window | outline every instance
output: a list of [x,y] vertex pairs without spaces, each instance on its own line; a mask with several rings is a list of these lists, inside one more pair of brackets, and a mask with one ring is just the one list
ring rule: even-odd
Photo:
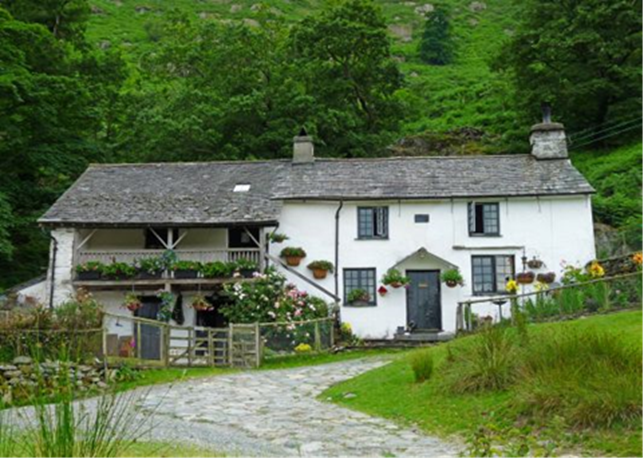
[[384,239],[388,238],[388,207],[358,207],[358,239]]
[[427,214],[415,214],[414,219],[415,223],[429,223],[429,215]]
[[233,190],[233,192],[237,193],[242,192],[247,192],[250,190],[251,186],[250,184],[236,184]]
[[369,300],[368,304],[375,306],[376,304],[376,268],[358,268],[356,269],[344,269],[344,304],[348,305],[347,296],[352,290],[359,289],[366,290],[369,294]]
[[250,232],[255,240],[258,241],[260,240],[260,232],[259,228],[253,227],[249,227],[247,233],[246,229],[238,227],[233,228],[229,228],[228,233],[228,248],[257,248],[257,245],[249,235],[248,232]]
[[473,293],[476,295],[506,293],[505,287],[508,280],[514,277],[515,273],[514,268],[514,256],[502,255],[496,256],[472,256]]
[[[168,238],[168,228],[147,228],[145,231],[145,249],[165,249],[165,247],[161,241],[162,240],[167,242]],[[173,241],[176,242],[179,237],[179,230],[176,228],[172,229],[173,235]]]
[[500,235],[499,212],[499,203],[469,203],[468,206],[469,231],[470,235],[475,235],[496,236]]

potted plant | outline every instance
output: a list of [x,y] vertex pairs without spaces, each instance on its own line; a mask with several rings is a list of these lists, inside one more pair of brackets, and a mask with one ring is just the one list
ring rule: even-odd
[[458,268],[454,268],[443,271],[441,274],[441,281],[445,283],[448,287],[453,288],[459,285],[462,286],[464,283],[463,277],[460,272]]
[[313,273],[313,277],[316,279],[326,279],[328,272],[333,273],[334,269],[334,265],[330,262],[325,260],[317,260],[312,262],[307,266]]
[[191,305],[196,311],[210,311],[214,310],[214,308],[203,295],[195,295],[193,298]]
[[299,266],[302,259],[306,257],[306,252],[302,248],[296,247],[286,247],[281,251],[280,256],[286,259],[287,264],[294,267]]
[[242,277],[247,278],[252,278],[254,273],[257,271],[257,263],[243,258],[236,261],[235,265],[236,267],[236,271],[238,271]]
[[546,284],[551,284],[555,281],[556,275],[554,272],[549,272],[547,273],[541,273],[537,274],[536,279],[537,277],[537,281]]
[[269,241],[273,243],[281,243],[289,239],[287,235],[280,233],[270,233],[268,236]]
[[352,305],[357,306],[363,306],[368,304],[370,300],[370,294],[365,290],[358,288],[359,289],[354,289],[350,291],[347,295],[347,302]]
[[141,279],[156,279],[161,278],[163,272],[165,268],[162,258],[158,257],[151,257],[153,258],[140,259],[136,260],[135,265],[138,272],[137,277]]
[[131,279],[135,277],[136,273],[136,269],[132,266],[127,263],[123,262],[119,262],[113,261],[112,263],[103,266],[102,273],[102,277],[106,279],[115,280],[122,280]]
[[522,284],[529,284],[533,282],[535,278],[535,276],[534,272],[528,271],[524,272],[521,272],[516,275],[516,279],[517,283]]
[[98,261],[89,261],[85,263],[80,264],[75,267],[75,272],[76,270],[78,280],[100,280],[102,275],[104,264]]
[[142,303],[140,299],[136,294],[132,293],[128,293],[125,297],[123,304],[123,307],[127,308],[129,311],[134,312],[138,310],[142,305]]
[[234,262],[227,263],[220,261],[216,261],[203,264],[201,271],[205,278],[230,278],[237,266]]
[[397,269],[391,268],[384,274],[381,280],[382,284],[388,285],[394,288],[399,288],[403,286],[408,285],[410,281],[409,277],[405,276]]
[[172,265],[172,269],[174,272],[174,279],[192,279],[197,278],[199,273],[201,269],[201,265],[199,262],[191,261],[177,261]]
[[543,261],[540,260],[535,257],[537,256],[534,256],[531,260],[527,261],[527,266],[532,269],[539,269],[544,265]]

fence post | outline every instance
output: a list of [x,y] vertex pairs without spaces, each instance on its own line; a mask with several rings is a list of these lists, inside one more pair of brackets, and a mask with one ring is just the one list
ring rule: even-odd
[[229,322],[228,341],[228,361],[230,366],[232,367],[234,363],[233,354],[233,335],[234,327],[232,321],[230,324]]
[[165,360],[164,361],[164,365],[166,368],[170,366],[170,357],[169,353],[170,349],[170,339],[171,331],[170,326],[171,325],[167,324],[164,327],[164,335],[163,339],[165,352],[164,355]]
[[319,321],[314,322],[314,343],[315,349],[318,353],[321,349],[321,341]]
[[136,327],[137,331],[136,336],[136,340],[137,358],[141,360],[141,324],[140,322],[136,322]]
[[255,322],[254,332],[255,336],[254,335],[255,341],[255,366],[256,368],[260,367],[262,358],[261,353],[260,345],[261,340],[259,323]]
[[193,352],[193,337],[194,339],[193,332],[193,328],[189,328],[188,331],[188,339],[187,343],[188,349],[188,366],[192,368]]
[[332,319],[328,319],[329,327],[329,341],[330,349],[334,348],[335,342],[334,343],[335,336],[335,321]]
[[212,367],[216,366],[215,365],[214,347],[213,338],[213,334],[211,329],[210,328],[207,332],[208,345],[209,361],[209,365]]

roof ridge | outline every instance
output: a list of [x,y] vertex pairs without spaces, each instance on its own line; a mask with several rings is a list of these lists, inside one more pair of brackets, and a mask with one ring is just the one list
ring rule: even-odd
[[290,159],[282,158],[277,158],[275,159],[247,160],[224,160],[202,161],[179,161],[157,162],[125,163],[92,163],[88,164],[88,168],[127,167],[141,167],[164,166],[170,165],[174,166],[178,165],[182,166],[193,165],[218,164],[240,164],[279,163],[283,163],[290,162]]

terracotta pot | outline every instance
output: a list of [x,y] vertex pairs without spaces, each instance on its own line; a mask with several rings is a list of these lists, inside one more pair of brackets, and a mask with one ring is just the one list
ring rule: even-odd
[[403,284],[400,282],[393,282],[389,285],[394,288],[398,288],[402,287]]
[[327,277],[328,271],[323,269],[322,269],[317,268],[312,270],[313,273],[313,277],[316,279],[324,279]]
[[553,283],[555,281],[556,275],[554,272],[550,272],[546,273],[541,273],[537,275],[537,281],[544,283],[549,284]]
[[303,257],[297,256],[286,256],[285,258],[288,266],[296,267],[299,266],[301,261]]
[[516,280],[518,284],[529,284],[533,282],[536,275],[532,272],[523,272],[518,274],[517,273]]
[[457,281],[453,280],[449,280],[445,281],[445,283],[448,287],[453,288],[457,286],[458,286],[459,283]]

